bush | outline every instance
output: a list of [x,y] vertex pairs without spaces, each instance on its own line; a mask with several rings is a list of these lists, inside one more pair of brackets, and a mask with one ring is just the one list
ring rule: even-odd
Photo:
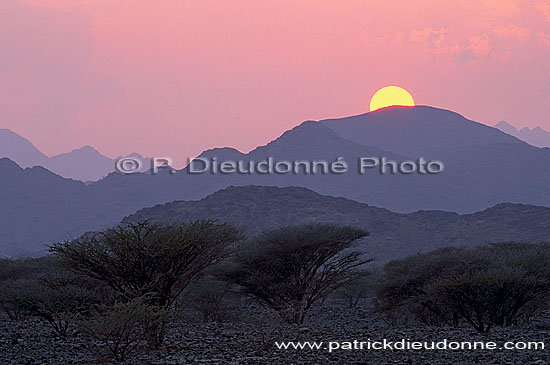
[[98,290],[94,287],[87,285],[86,281],[79,278],[67,276],[28,282],[27,287],[21,287],[19,308],[20,307],[31,315],[42,319],[49,323],[57,335],[65,337],[70,327],[79,316],[88,314],[93,305],[100,303],[106,299],[106,297],[98,294]]
[[52,277],[60,274],[59,268],[56,264],[56,260],[50,256],[35,258],[9,259],[0,259],[0,307],[8,316],[11,320],[19,320],[29,316],[28,298],[37,291],[35,289],[41,286],[37,283],[45,277]]
[[390,262],[385,267],[377,288],[378,309],[394,320],[396,316],[410,316],[429,325],[458,324],[458,320],[464,320],[480,332],[488,332],[493,326],[507,326],[517,324],[519,320],[528,321],[532,315],[545,308],[550,291],[550,244],[529,244],[505,243],[467,249],[463,248],[445,248],[428,253]]
[[27,301],[32,291],[29,291],[29,287],[35,287],[35,283],[26,279],[17,279],[13,280],[6,280],[0,283],[0,308],[7,314],[10,319],[15,321],[24,319],[30,314]]
[[56,258],[49,256],[42,256],[44,257],[34,258],[8,259],[0,259],[0,283],[6,281],[11,281],[21,279],[37,279],[43,277],[57,274],[59,271]]
[[76,276],[63,270],[58,266],[58,262],[50,257],[36,259],[3,260],[8,265],[2,268],[2,281],[0,281],[0,306],[12,320],[19,320],[31,315],[44,320],[51,325],[55,333],[60,336],[66,336],[70,326],[78,316],[86,313],[93,304],[107,301],[109,293],[106,288],[100,283]]
[[225,322],[230,319],[235,308],[236,299],[231,289],[230,285],[209,275],[201,278],[195,282],[191,283],[184,293],[184,298],[180,304],[185,308],[190,308],[194,311],[200,313],[203,322]]
[[83,333],[101,342],[109,351],[116,361],[125,361],[131,353],[132,353],[152,335],[155,337],[156,333],[150,333],[151,328],[155,331],[166,323],[169,317],[169,311],[162,308],[151,306],[149,296],[145,296],[133,299],[125,303],[117,303],[110,307],[101,306],[97,308],[88,320],[80,322],[80,328]]
[[517,324],[518,318],[523,315],[522,310],[526,304],[549,292],[550,288],[550,281],[528,275],[523,271],[506,268],[492,272],[480,272],[466,273],[457,277],[438,281],[430,285],[427,289],[428,295],[433,297],[444,306],[464,319],[480,333],[485,333],[495,326],[506,326]]
[[403,259],[390,261],[384,267],[383,272],[376,285],[377,309],[393,321],[409,320],[413,318],[427,325],[437,325],[455,323],[456,319],[453,312],[448,312],[426,293],[425,287],[435,279],[442,277],[450,277],[461,272],[464,268],[459,266],[464,262],[456,258],[464,255],[464,249],[456,248],[445,248],[424,254],[412,256]]
[[355,251],[344,253],[354,241],[368,235],[365,231],[350,227],[342,227],[330,224],[311,224],[299,226],[291,226],[265,232],[253,240],[254,248],[242,254],[237,258],[235,266],[222,275],[223,280],[239,285],[244,293],[277,311],[288,323],[302,324],[307,312],[316,301],[325,297],[336,289],[355,279],[357,273],[356,268],[366,262],[360,260],[360,253]]
[[[176,299],[194,277],[207,267],[220,261],[228,255],[230,246],[241,239],[241,234],[232,226],[203,220],[189,223],[175,223],[163,225],[146,222],[123,224],[105,231],[85,235],[78,239],[53,245],[50,250],[61,259],[61,263],[69,270],[103,282],[113,289],[122,302],[146,296],[149,305],[170,309]],[[156,338],[149,338],[151,347],[159,347],[163,340],[165,325],[159,326]]]

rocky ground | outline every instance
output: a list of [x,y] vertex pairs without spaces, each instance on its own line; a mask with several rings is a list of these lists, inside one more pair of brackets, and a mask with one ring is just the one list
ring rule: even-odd
[[[285,325],[274,315],[259,308],[237,313],[231,321],[224,323],[199,323],[196,315],[187,316],[172,325],[162,350],[154,351],[139,349],[127,360],[126,364],[550,364],[550,314],[542,316],[528,326],[502,329],[496,329],[486,336],[478,334],[469,327],[451,328],[439,328],[419,326],[398,326],[388,323],[367,309],[349,309],[342,305],[326,305],[312,312],[304,326],[296,327]],[[16,322],[0,318],[0,364],[87,364],[111,362],[108,352],[97,343],[78,334],[63,338],[56,338],[47,324],[34,319]],[[343,341],[376,341],[385,339],[393,341],[404,339],[415,341],[493,341],[500,345],[507,341],[545,341],[546,350],[342,350],[284,350],[276,348],[275,341]]]

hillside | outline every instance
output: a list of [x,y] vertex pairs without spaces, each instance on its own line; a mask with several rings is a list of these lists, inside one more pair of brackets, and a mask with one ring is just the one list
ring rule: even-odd
[[417,106],[415,107],[396,107],[384,108],[373,113],[369,113],[343,118],[322,120],[321,124],[333,130],[344,138],[361,144],[379,147],[412,158],[423,157],[431,159],[442,159],[457,152],[467,150],[473,150],[497,143],[524,144],[524,142],[497,129],[465,118],[461,115],[453,111],[426,106]]
[[400,214],[343,198],[324,196],[304,188],[294,187],[280,188],[274,187],[246,186],[226,188],[198,201],[180,201],[143,209],[123,220],[128,222],[149,219],[156,221],[167,221],[205,219],[211,219],[230,222],[238,226],[251,236],[264,230],[286,225],[314,222],[330,222],[362,227],[371,232],[371,236],[361,241],[361,249],[380,262],[448,245],[469,245],[505,241],[529,241],[534,242],[550,240],[550,208],[519,204],[501,204],[483,211],[467,215],[438,211],[423,211],[407,214]]
[[65,238],[71,235],[81,234],[86,230],[93,227],[95,209],[93,202],[82,204],[84,196],[85,186],[83,182],[62,178],[41,167],[23,169],[7,158],[0,158],[0,255],[23,255],[43,252],[52,241]]

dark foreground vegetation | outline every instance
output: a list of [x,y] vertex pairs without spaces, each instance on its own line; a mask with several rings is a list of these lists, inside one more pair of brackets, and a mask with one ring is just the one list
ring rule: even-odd
[[[461,336],[463,340],[509,336],[511,340],[548,341],[550,326],[547,316],[550,309],[550,244],[505,243],[469,248],[446,248],[389,262],[381,269],[365,269],[369,260],[353,249],[353,242],[368,235],[366,231],[351,227],[322,224],[291,226],[265,232],[248,240],[233,226],[209,221],[160,225],[147,222],[128,224],[53,245],[50,256],[34,259],[2,260],[0,264],[0,301],[2,332],[0,363],[55,363],[62,359],[74,359],[74,363],[115,361],[163,363],[192,363],[200,361],[215,363],[316,363],[333,361],[343,363],[366,358],[367,354],[333,353],[317,350],[303,355],[303,350],[278,350],[274,341],[319,341],[409,337],[420,341]],[[426,354],[418,352],[398,355],[399,362],[444,358],[449,354]],[[522,361],[547,361],[548,351],[522,352]],[[520,354],[463,353],[459,356],[480,356],[487,361],[493,356],[515,356]],[[24,347],[41,352],[43,357],[26,353]],[[39,351],[35,347],[49,347],[53,349]],[[29,331],[38,333],[38,337],[28,336]]]

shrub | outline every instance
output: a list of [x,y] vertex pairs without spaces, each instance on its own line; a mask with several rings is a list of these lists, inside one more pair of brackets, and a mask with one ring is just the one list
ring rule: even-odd
[[377,289],[378,309],[390,317],[401,316],[410,316],[429,325],[457,324],[460,319],[464,320],[480,332],[488,332],[493,326],[505,326],[517,324],[519,320],[528,321],[530,316],[545,308],[550,290],[550,244],[531,244],[503,243],[467,249],[463,248],[447,248],[390,262],[385,267]]
[[119,302],[109,307],[102,306],[97,308],[88,320],[80,322],[80,328],[83,333],[101,342],[109,351],[116,361],[123,361],[152,335],[148,332],[151,328],[155,331],[166,323],[169,317],[169,311],[162,308],[150,306],[150,297],[146,296],[135,298],[125,303]]
[[27,302],[30,294],[28,289],[34,282],[24,279],[17,279],[13,280],[6,280],[0,283],[0,308],[7,314],[10,319],[15,321],[24,319],[30,314]]
[[56,258],[49,256],[45,256],[37,258],[0,259],[0,282],[7,281],[11,281],[21,279],[38,279],[45,276],[56,275],[59,271]]
[[184,293],[184,299],[181,304],[186,308],[190,308],[199,313],[203,322],[224,322],[230,319],[235,307],[235,300],[233,292],[228,284],[209,275],[201,278],[189,286]]
[[491,271],[466,273],[457,277],[438,281],[430,285],[427,289],[427,294],[464,319],[480,333],[485,333],[495,326],[507,326],[516,324],[524,306],[550,291],[550,281],[527,275],[524,271],[504,268],[498,271],[490,272]]
[[19,320],[24,318],[29,315],[28,300],[32,294],[36,293],[36,288],[41,286],[37,283],[44,277],[52,277],[60,274],[59,268],[56,264],[56,260],[50,256],[36,258],[6,259],[0,259],[0,307],[8,316],[11,320]]
[[78,317],[80,315],[86,315],[92,306],[105,300],[105,296],[98,295],[98,291],[95,287],[90,287],[85,281],[79,278],[67,276],[47,279],[44,279],[38,282],[31,282],[23,294],[23,299],[22,306],[32,315],[47,321],[58,335],[65,337],[70,327]]
[[[241,239],[241,235],[237,229],[230,225],[201,220],[189,223],[153,224],[147,221],[120,225],[102,232],[87,234],[78,239],[53,245],[50,250],[61,259],[61,263],[69,270],[102,281],[112,288],[121,301],[127,301],[147,295],[148,304],[157,307],[170,308],[176,299],[194,277],[204,269],[222,260],[228,255],[230,246]],[[151,346],[158,347],[163,341],[165,324],[159,327],[157,337],[149,338]]]
[[456,248],[444,248],[427,253],[408,257],[403,259],[390,261],[384,267],[383,272],[377,281],[376,289],[377,303],[377,309],[393,321],[413,318],[427,325],[436,325],[456,323],[456,316],[438,303],[426,293],[425,287],[435,279],[443,277],[450,277],[461,272],[463,261],[457,258],[464,255],[464,249]]
[[9,268],[3,270],[3,279],[0,283],[0,306],[12,320],[18,320],[30,315],[43,319],[51,325],[57,335],[66,336],[69,328],[77,316],[84,314],[94,304],[106,301],[108,297],[108,291],[100,283],[76,276],[59,268],[56,261],[49,257],[34,259],[7,260]]
[[237,258],[235,266],[222,275],[223,280],[239,285],[246,294],[277,311],[287,322],[297,324],[303,323],[307,312],[316,301],[325,297],[336,289],[355,279],[357,273],[356,268],[367,261],[360,261],[360,253],[355,251],[344,252],[355,241],[369,234],[365,231],[350,227],[343,227],[330,224],[310,224],[299,226],[291,226],[264,232],[254,240],[254,248]]

